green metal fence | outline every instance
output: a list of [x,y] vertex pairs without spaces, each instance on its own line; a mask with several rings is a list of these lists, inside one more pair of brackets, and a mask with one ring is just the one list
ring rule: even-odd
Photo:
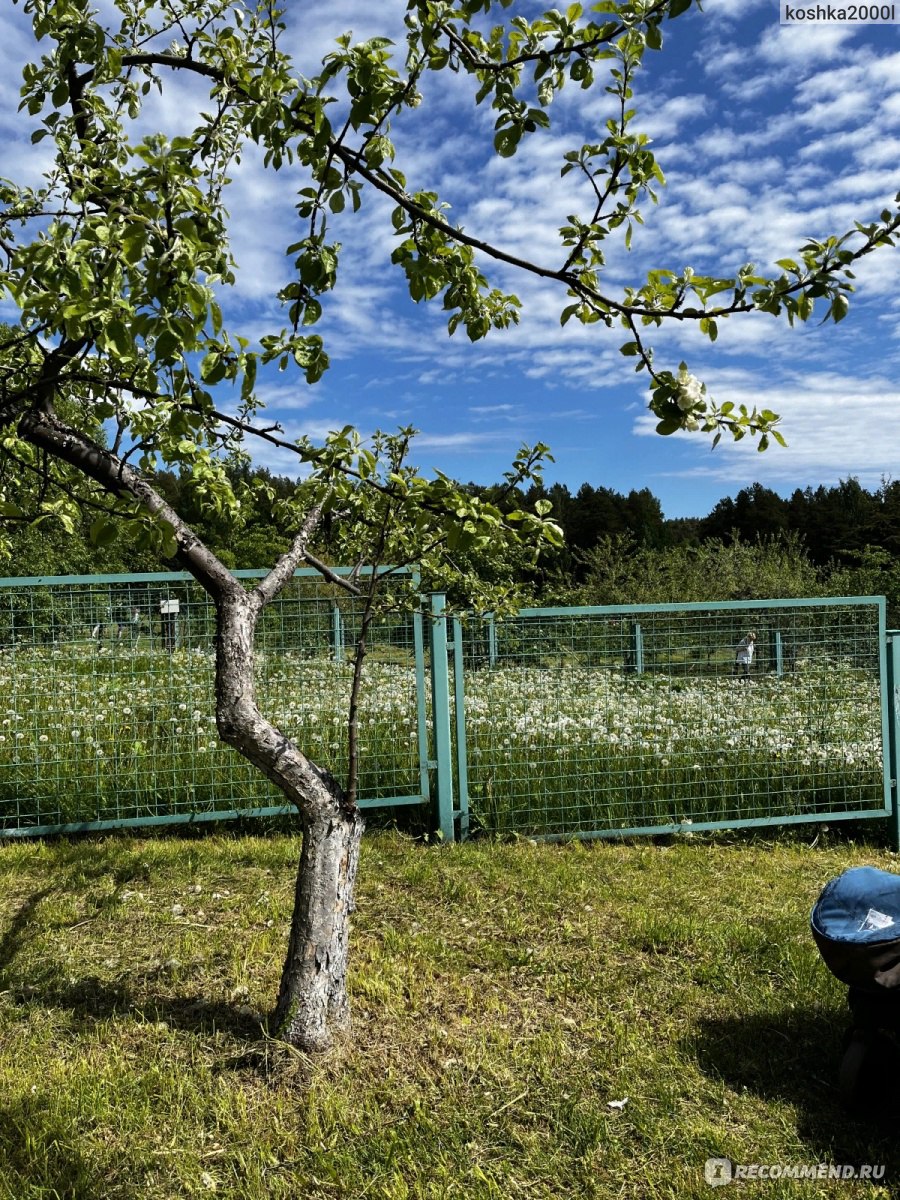
[[[214,713],[214,610],[207,594],[185,574],[157,574],[0,580],[0,833],[5,836],[291,812],[279,791],[217,737]],[[310,571],[298,571],[292,583],[264,612],[258,630],[258,688],[261,708],[315,759],[341,776],[346,762],[346,701],[352,670],[349,655],[359,628],[360,603]],[[419,701],[425,687],[425,666],[422,616],[407,610],[380,621],[369,636],[370,658],[361,704],[362,740],[361,806],[381,808],[429,802],[426,713]],[[236,572],[250,584],[265,572]]]
[[[523,610],[505,621],[447,616],[444,596],[433,595],[425,612],[399,609],[373,632],[361,710],[361,802],[364,807],[435,804],[433,821],[447,841],[475,830],[540,837],[590,837],[895,816],[895,837],[900,839],[895,794],[900,765],[900,635],[887,635],[883,598]],[[213,610],[207,596],[187,575],[168,574],[0,580],[0,837],[288,812],[279,791],[216,737],[213,703]],[[341,776],[346,764],[346,706],[360,606],[312,572],[298,572],[292,584],[265,612],[258,632],[261,708],[314,758]],[[735,668],[736,646],[752,630],[756,635],[750,668]],[[239,572],[250,583],[264,572]]]
[[[542,837],[609,836],[885,816],[892,811],[886,637],[884,600],[877,598],[843,598],[834,600],[753,602],[524,610],[510,620],[456,623],[455,641],[462,647],[462,670],[456,672],[455,701],[466,722],[461,741],[466,757],[458,772],[457,819],[497,832]],[[751,630],[757,637],[749,670],[736,664],[736,648]]]

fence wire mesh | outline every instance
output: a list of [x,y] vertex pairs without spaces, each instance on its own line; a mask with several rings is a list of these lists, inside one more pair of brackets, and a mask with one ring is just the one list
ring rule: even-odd
[[[885,767],[884,609],[882,601],[853,598],[838,601],[666,606],[637,609],[526,610],[510,620],[471,622],[463,633],[468,803],[472,824],[499,833],[562,836],[712,827],[868,815],[889,811],[890,796]],[[755,634],[751,662],[738,650],[749,634]]]
[[[6,581],[0,587],[0,832],[98,822],[141,823],[283,807],[285,797],[245,760],[218,740],[214,712],[214,609],[207,594],[186,576],[167,575],[52,582]],[[258,627],[258,693],[261,710],[311,756],[343,779],[347,755],[347,702],[362,605],[344,591],[301,572],[265,611]],[[416,642],[421,640],[408,610],[380,621],[369,636],[370,657],[361,702],[361,803],[408,803],[425,797],[422,732],[419,721]],[[242,572],[249,587],[261,573]]]

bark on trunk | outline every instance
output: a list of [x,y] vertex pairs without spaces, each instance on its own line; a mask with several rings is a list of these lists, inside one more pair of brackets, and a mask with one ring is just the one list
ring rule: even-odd
[[297,878],[288,952],[284,965],[274,1021],[276,1036],[310,1053],[328,1049],[335,1037],[348,1034],[350,1018],[346,984],[350,919],[354,907],[355,885],[364,822],[358,810],[303,823],[303,842]]
[[222,737],[262,770],[299,810],[303,837],[289,941],[274,1018],[275,1034],[296,1047],[313,1054],[329,1048],[336,1034],[345,1035],[350,1022],[346,982],[350,921],[364,820],[330,773],[312,763],[284,734],[263,717],[255,702],[253,671],[253,638],[258,608],[253,595],[240,591],[218,605],[216,693],[218,727]]

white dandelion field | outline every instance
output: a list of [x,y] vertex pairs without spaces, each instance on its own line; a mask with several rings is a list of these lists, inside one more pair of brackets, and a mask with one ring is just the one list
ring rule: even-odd
[[[861,812],[883,806],[881,689],[877,673],[838,655],[799,660],[783,673],[761,669],[748,683],[723,670],[692,671],[690,663],[637,675],[613,666],[584,665],[571,655],[529,661],[521,657],[464,670],[465,745],[472,827],[500,833],[562,833],[753,820],[782,816]],[[7,828],[263,807],[280,803],[279,793],[217,738],[213,707],[213,654],[207,649],[93,643],[87,638],[79,643],[7,648],[0,658],[0,820]],[[281,651],[260,655],[260,699],[263,710],[314,759],[341,776],[345,763],[347,701],[352,671],[350,662]],[[420,791],[420,757],[416,673],[410,654],[398,653],[368,662],[360,716],[361,797],[387,799]]]

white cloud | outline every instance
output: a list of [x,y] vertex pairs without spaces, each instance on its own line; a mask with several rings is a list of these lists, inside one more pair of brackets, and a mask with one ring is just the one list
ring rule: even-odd
[[820,62],[829,62],[844,56],[846,44],[854,37],[853,25],[812,25],[804,26],[793,24],[783,26],[774,24],[763,35],[759,48],[760,57],[772,63],[811,68]]
[[849,93],[815,103],[800,112],[799,119],[802,124],[815,129],[838,129],[845,125],[855,117],[863,115],[870,111],[870,98],[864,93]]

